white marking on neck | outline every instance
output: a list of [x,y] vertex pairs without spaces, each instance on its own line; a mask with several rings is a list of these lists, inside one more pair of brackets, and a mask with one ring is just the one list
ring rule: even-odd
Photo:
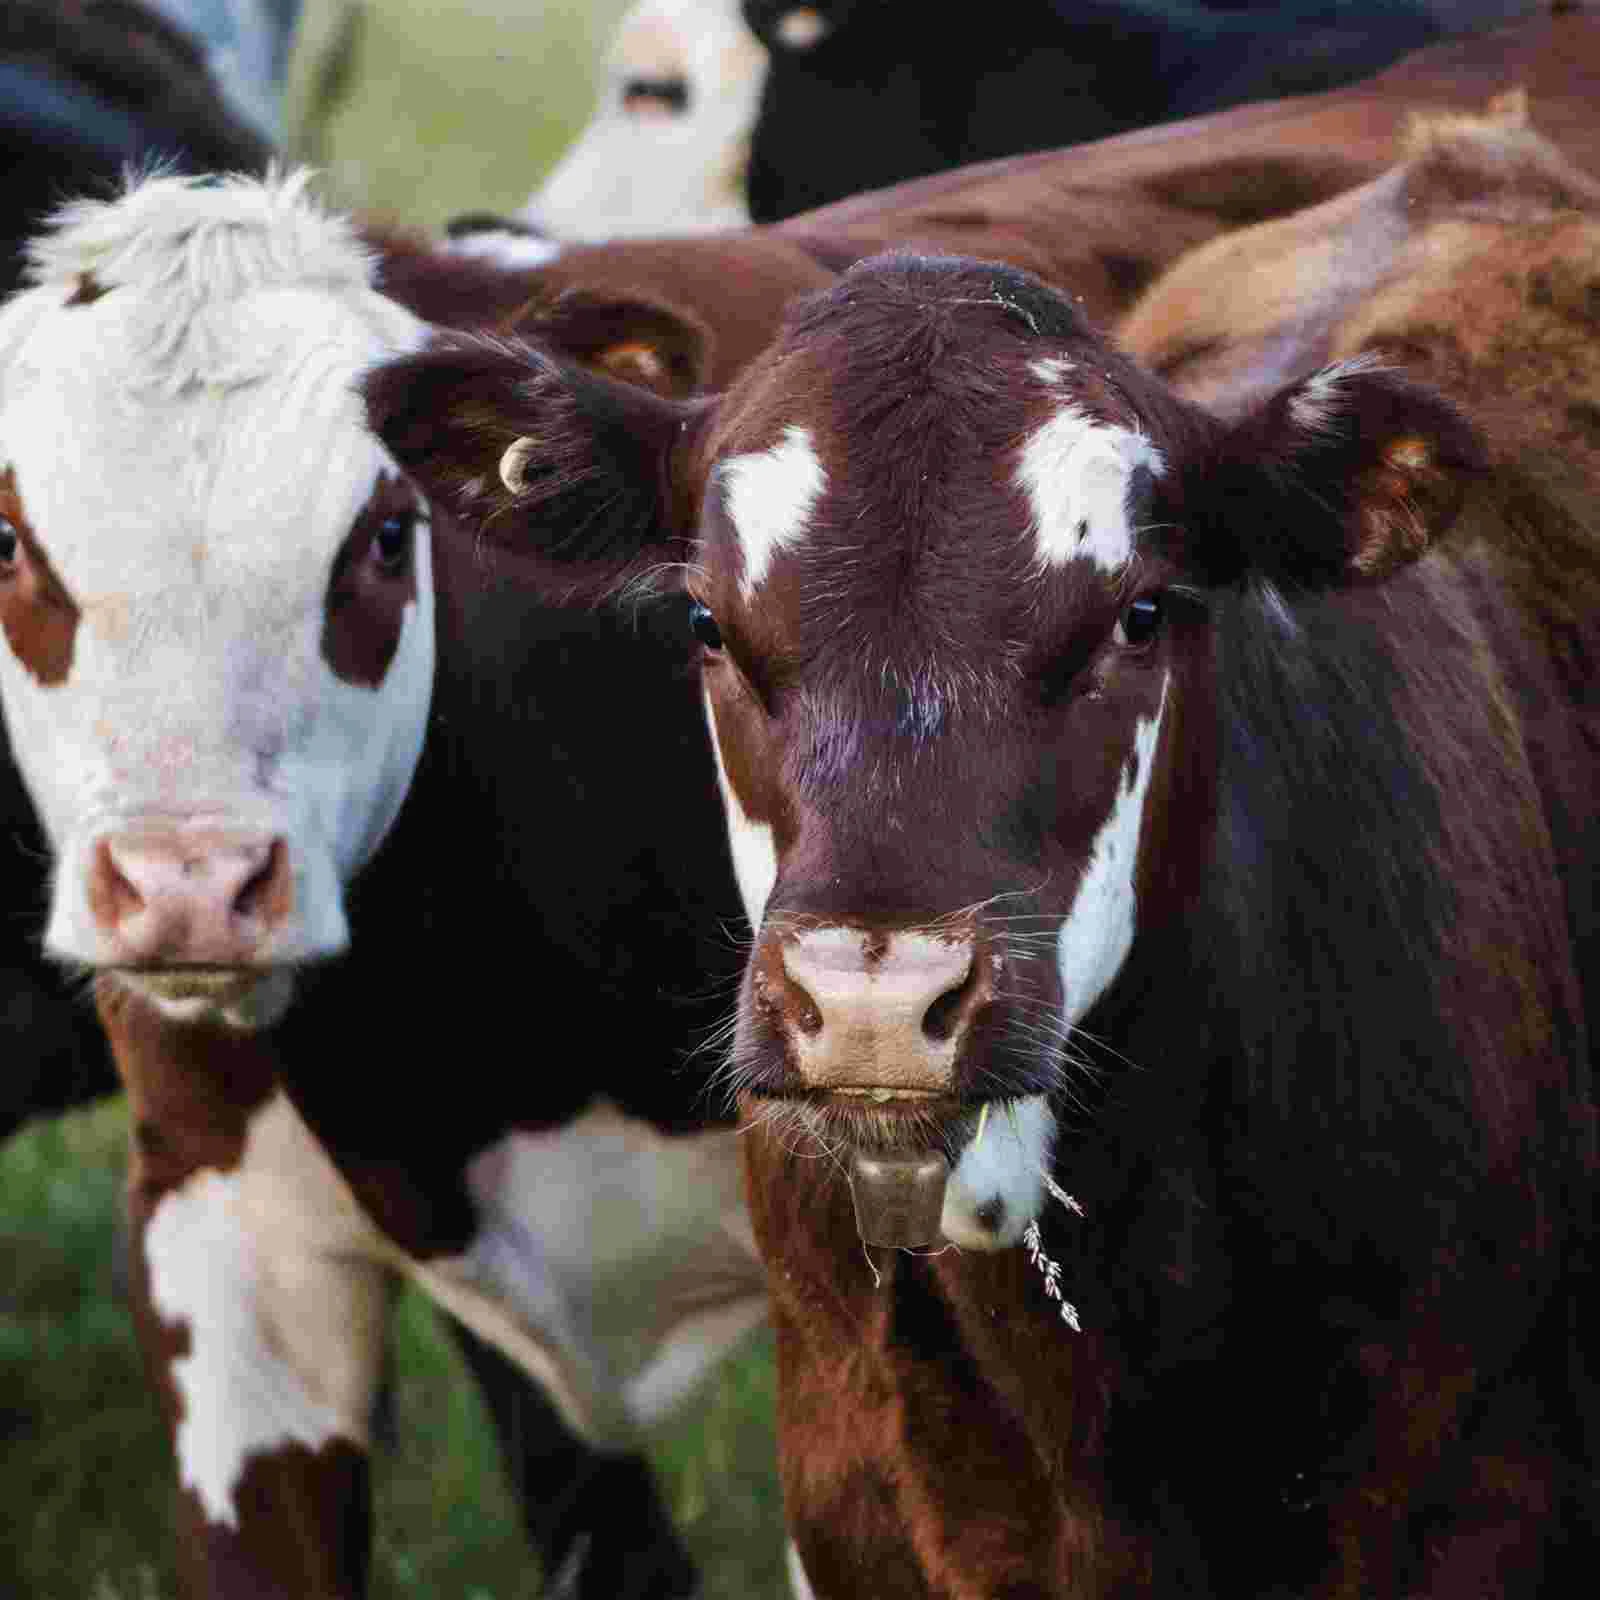
[[810,431],[793,425],[786,429],[781,443],[768,450],[730,458],[719,467],[728,513],[740,540],[744,565],[740,591],[748,601],[764,578],[774,554],[801,539],[816,501],[826,487],[826,474],[816,454]]
[[709,694],[703,694],[705,710],[718,779],[724,803],[730,848],[736,878],[753,936],[759,931],[767,902],[775,885],[778,869],[776,846],[771,827],[749,817],[744,810],[728,778],[719,743],[714,712]]
[[[1089,559],[1101,573],[1121,572],[1133,554],[1135,531],[1129,516],[1128,493],[1134,471],[1142,466],[1157,476],[1165,470],[1162,456],[1141,433],[1095,420],[1068,403],[1034,433],[1023,449],[1016,477],[1030,500],[1039,573],[1074,559]],[[1053,383],[1070,364],[1058,361],[1036,362],[1035,375]]]
[[251,1459],[297,1443],[313,1453],[336,1438],[366,1449],[368,1420],[382,1354],[387,1301],[379,1255],[384,1248],[348,1189],[285,1098],[278,1094],[253,1115],[240,1165],[229,1173],[204,1168],[158,1201],[144,1234],[153,1308],[164,1320],[187,1330],[189,1348],[170,1368],[183,1410],[175,1440],[181,1483],[195,1494],[209,1522],[239,1528],[235,1493]]
[[805,1571],[794,1540],[792,1538],[787,1541],[785,1562],[790,1592],[793,1600],[816,1600],[816,1596]]
[[1136,923],[1135,871],[1145,802],[1151,779],[1170,678],[1163,682],[1161,700],[1154,718],[1139,720],[1134,741],[1135,772],[1119,787],[1109,816],[1097,833],[1073,906],[1060,928],[1056,945],[1062,984],[1064,1020],[1071,1025],[1083,1017],[1114,980],[1132,946]]
[[940,1226],[945,1238],[965,1249],[992,1251],[1014,1247],[1045,1204],[1044,1173],[1048,1168],[1056,1132],[1056,1121],[1044,1096],[1033,1096],[995,1107],[986,1120],[983,1136],[966,1145],[947,1182]]

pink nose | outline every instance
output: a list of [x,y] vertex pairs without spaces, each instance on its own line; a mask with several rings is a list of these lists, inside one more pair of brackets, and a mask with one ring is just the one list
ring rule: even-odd
[[975,1020],[994,997],[989,964],[971,931],[870,933],[842,926],[822,926],[795,933],[769,927],[757,943],[753,989],[757,1005],[784,1039],[805,1085],[821,1089],[948,1094],[954,1087],[958,1057]]
[[96,842],[89,870],[88,898],[92,915],[107,944],[109,964],[156,965],[249,966],[263,961],[271,935],[287,920],[293,905],[293,887],[287,847],[282,839],[220,831],[179,833],[138,832],[107,836]]

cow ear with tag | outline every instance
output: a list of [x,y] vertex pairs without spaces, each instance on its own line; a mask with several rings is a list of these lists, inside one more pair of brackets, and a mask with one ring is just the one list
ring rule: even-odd
[[1202,499],[1216,520],[1203,541],[1221,576],[1256,574],[1280,584],[1317,589],[1380,582],[1425,554],[1456,521],[1470,483],[1487,465],[1481,442],[1461,414],[1438,394],[1364,357],[1325,368],[1278,391],[1225,434]]
[[551,301],[530,303],[513,320],[508,331],[536,339],[543,348],[606,376],[673,398],[687,398],[703,389],[711,369],[713,339],[708,327],[690,313],[652,301],[571,289]]
[[377,368],[363,384],[369,421],[396,459],[437,507],[471,530],[484,559],[525,576],[554,600],[594,599],[660,565],[684,559],[683,533],[674,526],[673,463],[699,407],[597,374],[519,340],[441,332],[425,349]]

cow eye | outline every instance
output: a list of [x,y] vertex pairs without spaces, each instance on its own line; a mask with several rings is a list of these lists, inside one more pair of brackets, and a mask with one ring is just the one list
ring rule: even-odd
[[416,519],[415,513],[407,512],[389,515],[379,524],[374,536],[373,549],[376,563],[384,575],[392,577],[400,576],[408,569],[413,547]]
[[1165,606],[1161,593],[1152,593],[1132,601],[1124,610],[1117,624],[1115,640],[1118,644],[1135,649],[1149,644],[1159,632],[1165,618]]
[[691,603],[689,611],[689,626],[696,640],[708,650],[716,651],[723,647],[723,635],[711,610],[702,603],[696,601]]
[[8,519],[0,516],[0,571],[4,571],[16,565],[20,548],[20,534],[15,525]]

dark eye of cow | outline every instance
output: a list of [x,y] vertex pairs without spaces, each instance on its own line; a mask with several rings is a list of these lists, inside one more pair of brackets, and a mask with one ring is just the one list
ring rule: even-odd
[[708,650],[716,651],[723,647],[723,635],[711,610],[699,601],[693,601],[689,609],[689,626],[696,640]]
[[1118,622],[1115,635],[1116,642],[1129,648],[1137,649],[1150,643],[1159,632],[1165,619],[1164,597],[1158,592],[1137,598],[1125,608]]
[[16,564],[20,549],[20,533],[9,519],[0,516],[0,574]]
[[375,563],[386,576],[397,577],[404,575],[409,570],[417,518],[414,512],[389,514],[378,526],[372,539]]

